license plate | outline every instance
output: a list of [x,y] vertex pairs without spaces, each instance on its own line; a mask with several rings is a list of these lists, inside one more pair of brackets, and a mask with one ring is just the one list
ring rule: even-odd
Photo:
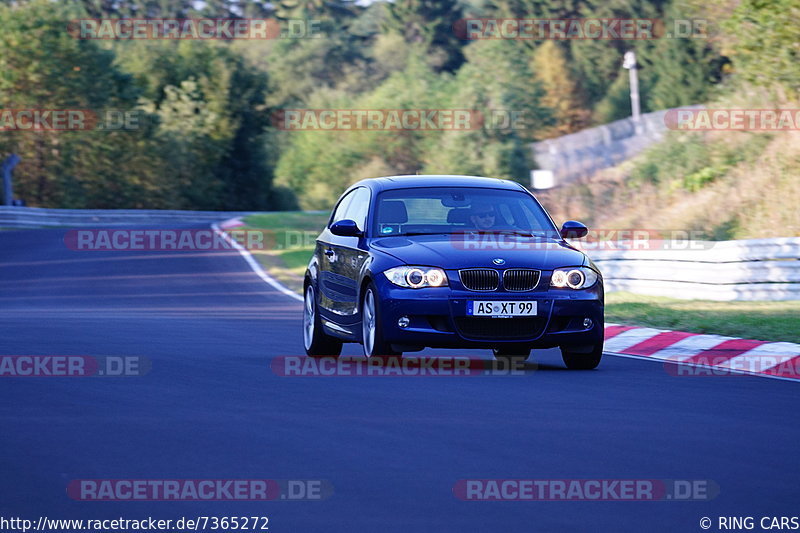
[[537,301],[467,301],[467,316],[482,316],[498,318],[506,318],[520,316],[535,316],[537,313]]

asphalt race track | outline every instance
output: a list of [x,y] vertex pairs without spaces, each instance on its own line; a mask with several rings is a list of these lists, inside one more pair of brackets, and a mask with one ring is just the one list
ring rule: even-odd
[[[277,376],[269,365],[276,356],[301,355],[301,305],[262,282],[236,252],[80,252],[64,246],[64,229],[0,231],[0,355],[141,356],[152,364],[148,374],[138,377],[0,377],[0,517],[169,519],[202,516],[268,516],[270,532],[618,532],[701,532],[700,518],[710,517],[715,526],[718,516],[746,516],[759,517],[797,514],[800,432],[797,383],[754,377],[674,377],[658,362],[607,356],[596,371],[566,371],[556,351],[534,353],[535,362],[522,376],[303,378]],[[77,501],[66,495],[69,481],[84,479],[327,479],[334,493],[322,501]],[[609,479],[712,480],[720,493],[710,501],[461,501],[452,491],[460,479]],[[457,355],[456,351],[428,351],[418,355]],[[360,346],[349,345],[345,354],[360,355]],[[471,353],[489,359],[488,351]]]

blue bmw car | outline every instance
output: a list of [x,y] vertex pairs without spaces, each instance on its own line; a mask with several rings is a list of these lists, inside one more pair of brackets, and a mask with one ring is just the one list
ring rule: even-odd
[[602,275],[588,257],[565,240],[583,237],[589,230],[579,222],[567,221],[560,230],[534,196],[517,182],[482,177],[417,175],[366,179],[351,186],[336,203],[327,226],[316,239],[316,249],[305,274],[303,327],[304,347],[308,356],[339,356],[344,342],[361,343],[366,357],[394,355],[422,350],[426,347],[491,349],[497,358],[528,358],[533,348],[559,347],[566,366],[572,369],[593,369],[599,364],[603,353],[604,295]]

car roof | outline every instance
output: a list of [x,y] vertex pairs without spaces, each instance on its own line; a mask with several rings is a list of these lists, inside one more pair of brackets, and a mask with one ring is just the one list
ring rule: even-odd
[[377,192],[385,190],[424,187],[472,187],[514,190],[525,190],[523,186],[515,181],[475,176],[457,175],[398,175],[365,179],[354,184],[347,190],[361,186],[366,186]]

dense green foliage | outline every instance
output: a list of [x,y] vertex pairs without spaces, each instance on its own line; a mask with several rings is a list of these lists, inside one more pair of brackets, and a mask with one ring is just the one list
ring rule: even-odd
[[[716,0],[707,5],[676,0],[401,0],[363,4],[350,0],[60,0],[0,0],[0,98],[4,109],[32,108],[134,111],[139,121],[134,129],[61,132],[0,132],[0,158],[14,151],[24,158],[15,171],[16,193],[31,205],[58,207],[135,207],[270,210],[298,207],[326,209],[348,184],[365,177],[398,173],[470,173],[525,180],[533,162],[527,144],[629,115],[628,73],[620,67],[623,52],[634,49],[639,57],[643,111],[707,101],[732,72],[735,79],[792,95],[800,85],[798,11],[795,0]],[[79,40],[68,33],[68,21],[88,17],[197,17],[298,19],[315,20],[315,33],[305,38],[262,40]],[[709,38],[542,40],[462,39],[453,25],[464,18],[652,18],[672,28],[674,19],[709,17]],[[470,130],[332,131],[284,131],[276,127],[276,112],[283,109],[461,109],[476,110],[485,119]],[[692,191],[715,179],[731,162],[722,155],[695,168],[680,186]],[[641,167],[639,177],[655,172]]]
[[735,53],[737,71],[742,79],[762,87],[777,88],[786,92],[788,97],[796,98],[800,92],[800,4],[795,0],[742,0],[725,26],[731,40],[729,44]]
[[674,134],[668,138],[666,142],[655,145],[646,152],[643,157],[635,162],[627,185],[634,187],[644,183],[659,185],[666,184],[669,190],[681,189],[691,192],[696,192],[740,163],[754,161],[773,137],[769,134],[748,134],[737,143],[732,143],[728,139],[712,140],[705,139],[703,134],[696,133],[687,135]]

